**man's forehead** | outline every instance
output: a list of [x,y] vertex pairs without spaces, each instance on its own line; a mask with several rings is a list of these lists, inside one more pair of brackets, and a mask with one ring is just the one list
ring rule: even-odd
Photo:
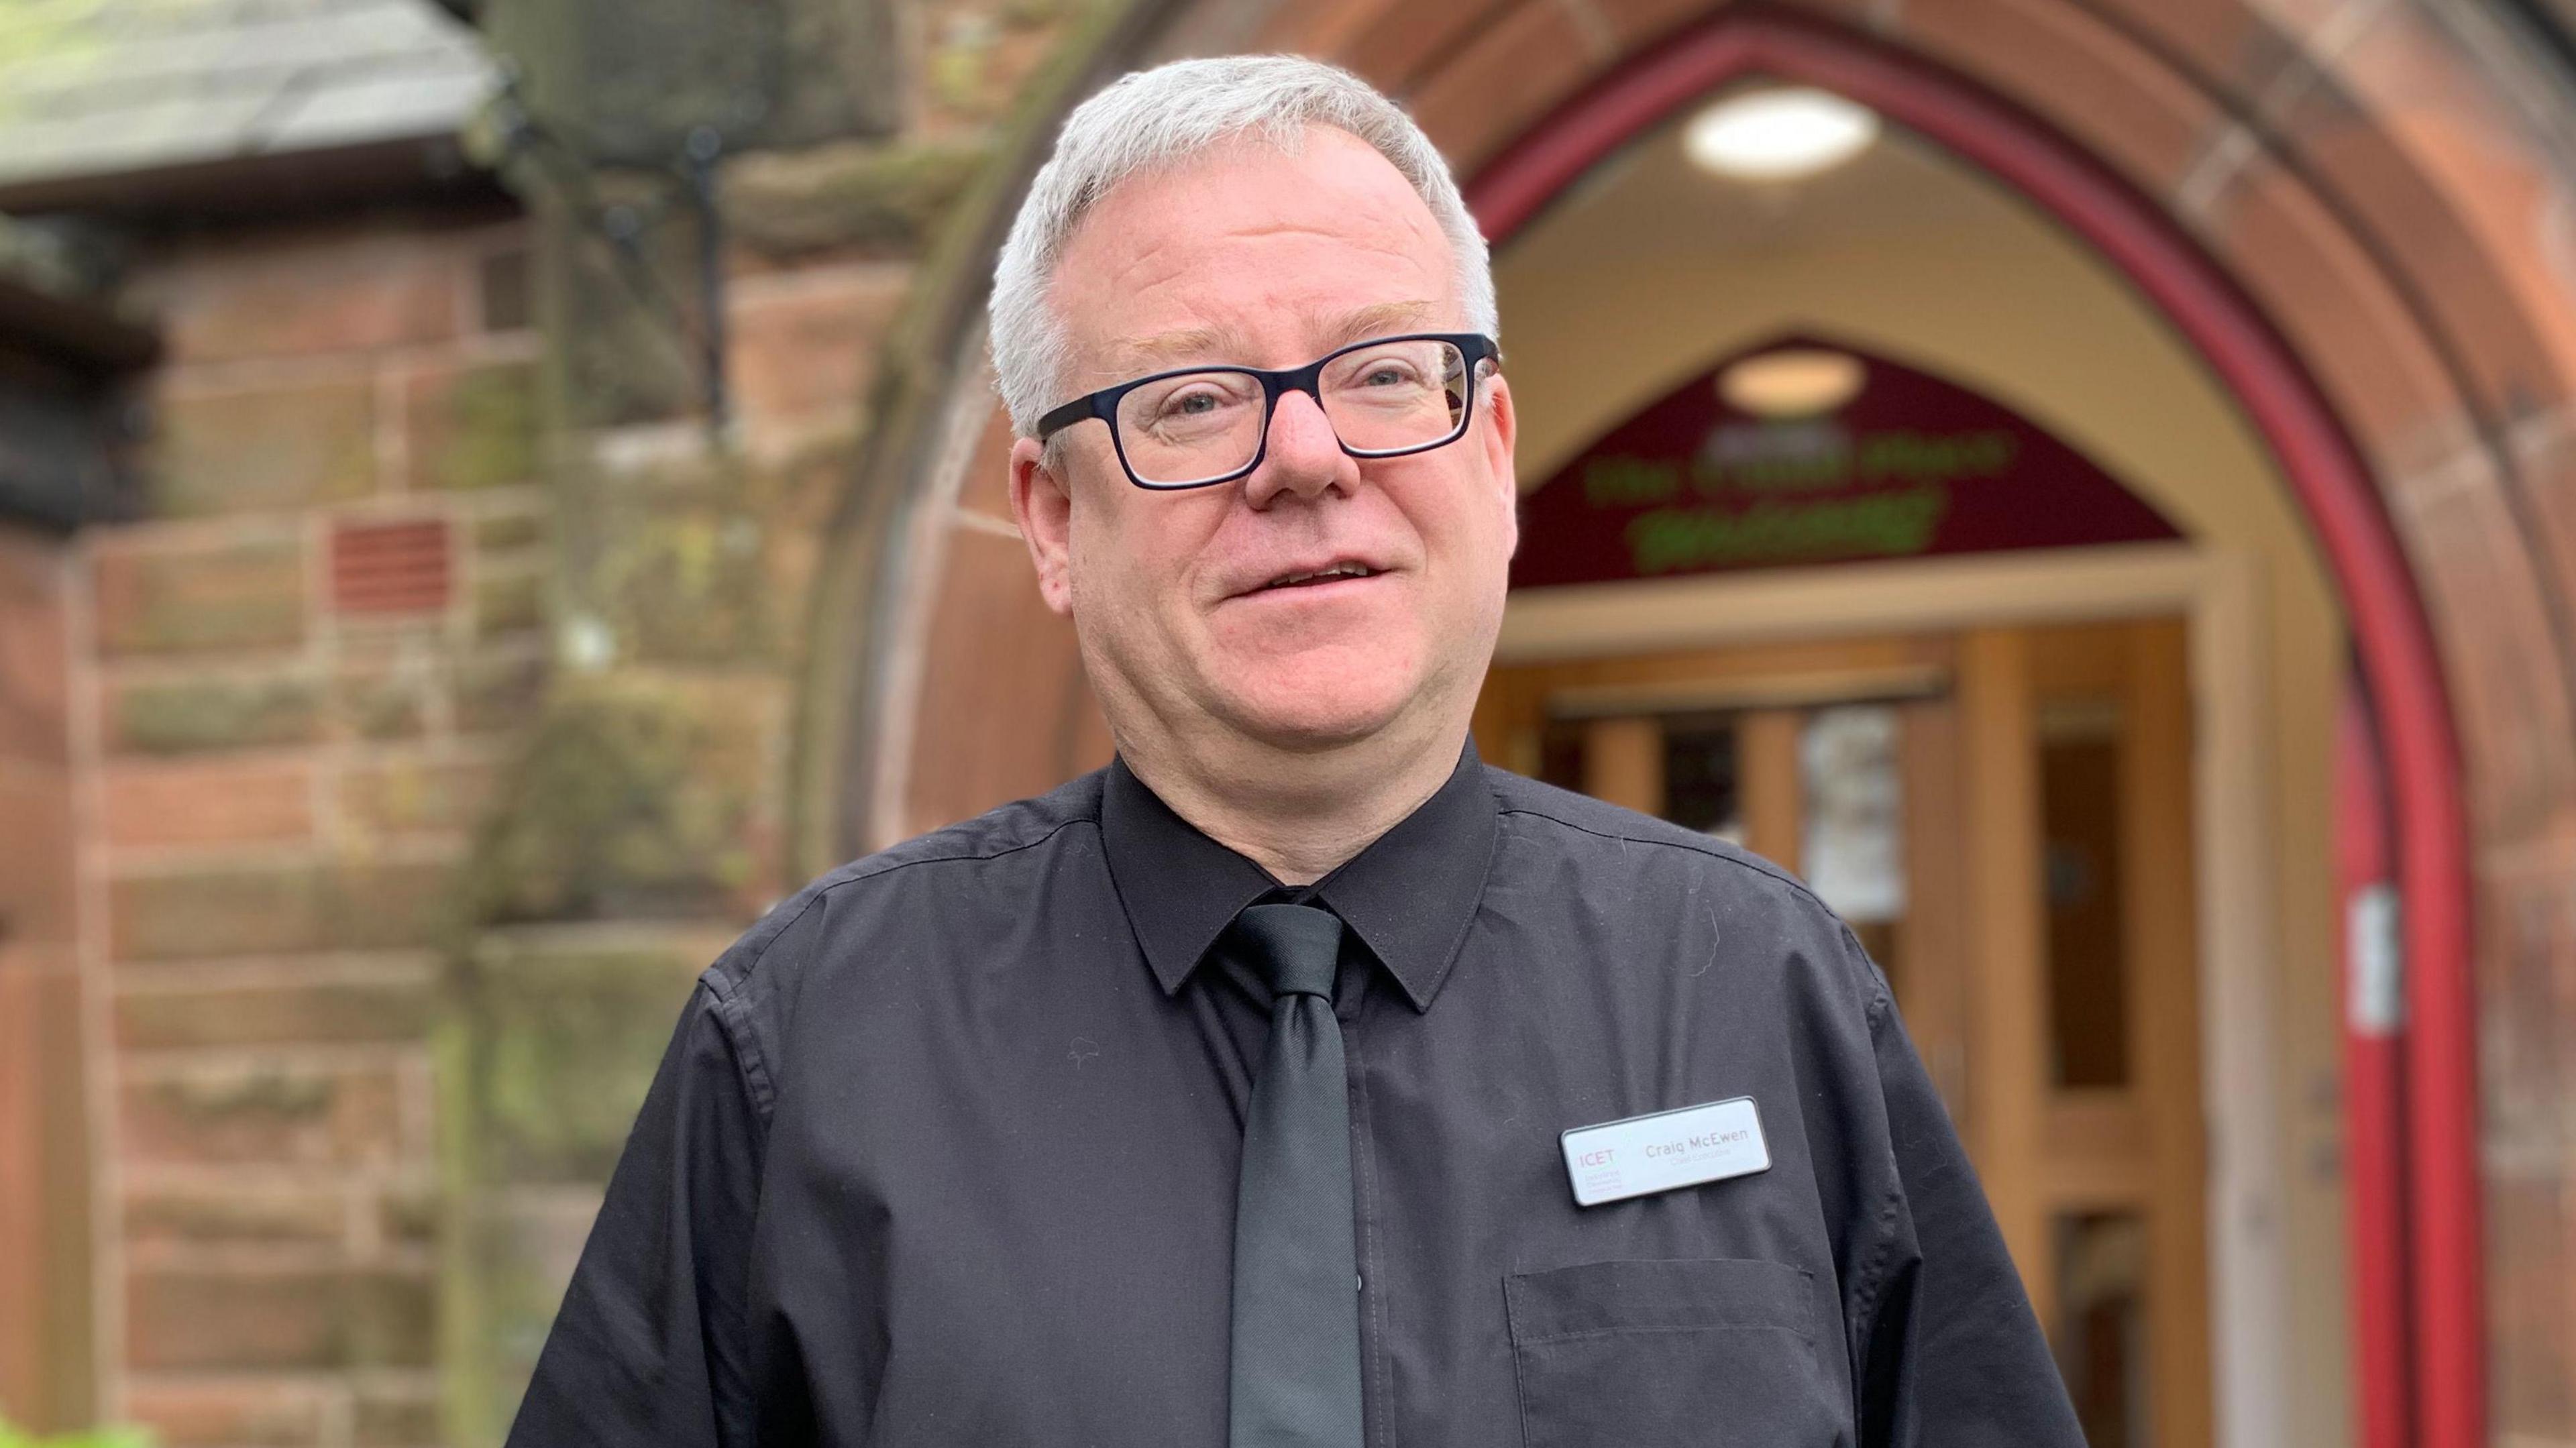
[[[1256,366],[1261,343],[1243,328],[1223,323],[1109,338],[1100,348],[1101,368],[1123,374],[1202,361],[1234,361]],[[1297,337],[1318,352],[1387,332],[1423,329],[1436,323],[1440,306],[1431,300],[1407,299],[1374,302],[1353,307],[1315,311],[1298,318]]]
[[1356,135],[1313,124],[1289,147],[1254,133],[1231,137],[1196,155],[1125,178],[1099,197],[1069,238],[1052,284],[1060,318],[1075,334],[1075,369],[1105,382],[1199,361],[1288,366],[1368,335],[1437,328],[1454,308],[1445,299],[1453,288],[1451,245],[1425,202],[1389,159]]

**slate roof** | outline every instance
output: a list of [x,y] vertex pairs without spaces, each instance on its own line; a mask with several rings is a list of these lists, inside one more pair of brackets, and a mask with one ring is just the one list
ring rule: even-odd
[[110,176],[204,163],[451,134],[495,84],[493,66],[471,30],[430,0],[0,0],[0,188],[60,178]]

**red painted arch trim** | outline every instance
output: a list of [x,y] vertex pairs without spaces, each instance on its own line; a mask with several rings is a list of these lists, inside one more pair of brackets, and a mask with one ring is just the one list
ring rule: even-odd
[[1762,73],[1834,90],[1941,144],[2021,192],[2109,259],[2164,312],[2248,411],[2302,505],[2340,593],[2388,760],[2407,968],[2406,1128],[2409,1241],[2405,1242],[2413,1307],[2415,1441],[2422,1448],[2473,1448],[2484,1443],[2485,1368],[2467,830],[2456,735],[2431,631],[2414,581],[2360,454],[2294,353],[2237,285],[2161,207],[2039,118],[1963,77],[1884,43],[1801,15],[1736,10],[1621,65],[1548,116],[1479,170],[1465,192],[1490,241],[1500,245],[1598,160],[1731,79]]

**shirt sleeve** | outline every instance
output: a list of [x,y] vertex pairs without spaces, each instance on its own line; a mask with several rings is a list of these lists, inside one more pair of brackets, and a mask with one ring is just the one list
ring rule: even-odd
[[682,1013],[614,1172],[510,1433],[507,1448],[554,1448],[558,1445],[654,1445],[658,1448],[728,1448],[754,1439],[745,1324],[748,1265],[764,1126],[725,1009],[725,999],[711,975],[700,982]]
[[1897,1180],[1875,1269],[1859,1289],[1855,1370],[1862,1448],[2011,1445],[2015,1448],[2083,1448],[2084,1439],[2060,1376],[1982,1189],[1883,984],[1866,1007]]

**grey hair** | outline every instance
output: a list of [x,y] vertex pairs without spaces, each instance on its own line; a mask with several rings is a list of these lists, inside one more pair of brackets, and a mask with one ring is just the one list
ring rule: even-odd
[[1171,167],[1249,131],[1294,155],[1307,125],[1331,126],[1355,136],[1387,158],[1421,196],[1449,242],[1468,329],[1498,336],[1497,308],[1487,246],[1439,150],[1399,106],[1347,70],[1299,55],[1240,55],[1177,61],[1127,75],[1072,110],[1059,133],[1054,151],[1032,182],[997,261],[991,297],[991,345],[998,389],[1018,435],[1032,436],[1070,364],[1070,342],[1048,302],[1053,271],[1080,220],[1118,183],[1141,172]]

